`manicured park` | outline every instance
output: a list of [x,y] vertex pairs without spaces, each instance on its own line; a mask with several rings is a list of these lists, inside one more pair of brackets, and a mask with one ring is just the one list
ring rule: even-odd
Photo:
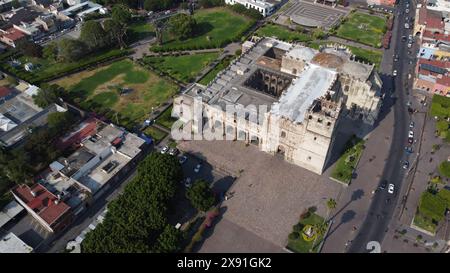
[[161,46],[153,46],[152,51],[166,51],[211,48],[218,48],[235,40],[240,40],[241,36],[254,24],[255,20],[236,13],[225,7],[217,7],[219,8],[204,9],[196,10],[193,16],[197,23],[196,33],[195,37],[189,38],[185,40],[179,40],[171,34],[169,30],[165,30],[163,33],[163,42]]
[[448,97],[438,95],[434,95],[432,101],[430,112],[431,115],[436,118],[436,127],[437,135],[443,139],[447,142],[450,142],[450,123],[448,119],[450,116],[450,98]]
[[294,252],[301,253],[308,253],[312,252],[314,253],[319,251],[319,247],[323,240],[326,231],[327,225],[324,220],[324,218],[320,216],[315,213],[307,212],[307,215],[296,224],[293,228],[293,232],[289,235],[287,248]]
[[123,60],[92,70],[87,70],[61,79],[53,82],[65,88],[69,91],[69,95],[77,104],[86,109],[90,109],[104,114],[112,110],[119,114],[125,121],[120,124],[140,122],[146,118],[146,114],[151,111],[151,107],[156,107],[166,101],[177,92],[177,87],[173,84],[163,79],[143,68],[136,65],[129,60]]
[[443,188],[436,192],[426,191],[422,193],[413,223],[416,226],[429,232],[434,234],[436,232],[439,222],[443,220],[445,215],[445,211],[450,208],[450,190]]
[[381,47],[382,38],[387,28],[387,20],[386,18],[368,14],[360,12],[355,12],[350,14],[340,26],[337,31],[337,36],[357,42],[369,45],[375,47]]
[[204,69],[213,61],[220,55],[217,51],[212,53],[206,53],[190,55],[173,56],[155,57],[145,57],[143,61],[145,64],[153,67],[158,70],[166,73],[180,81],[185,82],[192,82],[198,74],[200,72]]
[[344,152],[338,160],[331,174],[331,178],[332,178],[346,184],[349,184],[352,178],[354,170],[358,163],[364,149],[364,140],[354,137],[352,137],[347,143]]

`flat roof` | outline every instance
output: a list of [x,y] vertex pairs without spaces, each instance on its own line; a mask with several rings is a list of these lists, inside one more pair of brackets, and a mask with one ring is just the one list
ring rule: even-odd
[[337,72],[331,70],[314,64],[309,64],[307,68],[300,74],[298,78],[294,79],[292,84],[288,88],[281,96],[278,102],[274,103],[271,112],[275,115],[286,118],[292,121],[299,123],[303,121],[306,113],[315,100],[325,95],[327,91],[331,88],[337,77]]
[[21,206],[15,201],[12,201],[6,205],[2,210],[0,213],[0,228],[10,221],[10,220],[16,216],[22,211],[25,209]]
[[33,251],[33,248],[28,245],[25,243],[18,237],[13,233],[11,232],[0,232],[0,253],[29,253]]

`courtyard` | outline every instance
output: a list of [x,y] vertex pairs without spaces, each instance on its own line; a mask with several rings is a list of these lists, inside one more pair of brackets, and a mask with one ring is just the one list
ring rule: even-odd
[[298,223],[300,215],[310,207],[317,207],[317,215],[327,216],[326,200],[331,197],[336,199],[342,187],[336,183],[332,182],[325,176],[320,176],[294,165],[285,162],[282,158],[259,151],[255,145],[246,145],[242,142],[232,141],[190,141],[178,143],[179,148],[207,161],[217,169],[223,170],[238,177],[229,192],[233,196],[223,203],[224,211],[223,217],[214,228],[214,232],[206,239],[199,252],[282,252],[288,241],[288,235],[292,230],[292,226]]
[[146,118],[146,114],[150,112],[152,108],[164,103],[178,91],[177,86],[128,60],[123,60],[91,70],[88,70],[65,77],[53,82],[65,88],[76,103],[86,109],[94,110],[100,113],[106,112],[112,110],[119,114],[123,119],[122,126],[125,123],[140,123]]

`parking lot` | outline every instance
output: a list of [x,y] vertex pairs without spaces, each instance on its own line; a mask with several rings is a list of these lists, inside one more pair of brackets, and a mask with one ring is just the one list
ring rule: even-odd
[[178,148],[204,159],[216,169],[220,169],[239,176],[232,186],[229,193],[232,197],[222,204],[224,210],[223,219],[218,222],[213,232],[203,244],[199,252],[274,252],[282,251],[287,241],[287,236],[291,232],[292,226],[298,222],[300,214],[309,207],[315,206],[319,215],[327,216],[326,199],[331,198],[336,198],[342,186],[330,181],[326,176],[320,176],[294,165],[287,163],[281,158],[259,151],[257,147],[252,145],[246,146],[243,142],[223,141],[192,141],[179,143]]

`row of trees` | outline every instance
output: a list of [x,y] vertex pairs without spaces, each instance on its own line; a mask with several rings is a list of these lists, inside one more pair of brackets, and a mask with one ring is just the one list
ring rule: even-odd
[[153,252],[166,253],[180,251],[179,247],[182,233],[167,223],[168,208],[175,195],[177,184],[182,178],[182,168],[175,157],[158,153],[153,153],[140,162],[136,176],[125,188],[124,192],[116,199],[111,202],[108,207],[108,212],[103,223],[98,225],[96,229],[88,233],[82,244],[82,252],[89,253],[148,253]]
[[249,8],[248,10],[244,5],[240,4],[237,4],[237,3],[233,5],[232,4],[231,8],[234,12],[245,15],[254,19],[258,20],[262,19],[263,16],[255,9]]
[[88,53],[94,52],[106,48],[118,45],[123,49],[126,45],[124,39],[128,25],[131,19],[131,14],[128,8],[122,5],[115,5],[112,9],[112,14],[111,19],[106,19],[103,24],[98,21],[92,20],[86,21],[82,26],[79,39],[63,39],[58,42],[50,42],[43,50],[43,57],[55,61],[61,61],[70,62],[78,60]]

